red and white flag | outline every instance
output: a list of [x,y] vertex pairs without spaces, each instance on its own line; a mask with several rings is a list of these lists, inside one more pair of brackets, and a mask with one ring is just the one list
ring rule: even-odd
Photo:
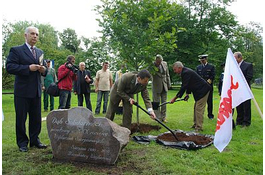
[[224,73],[223,83],[220,102],[217,122],[214,140],[214,145],[221,153],[224,148],[228,145],[232,137],[232,109],[236,107],[246,100],[254,98],[254,97],[242,72],[230,48],[229,47],[227,54]]

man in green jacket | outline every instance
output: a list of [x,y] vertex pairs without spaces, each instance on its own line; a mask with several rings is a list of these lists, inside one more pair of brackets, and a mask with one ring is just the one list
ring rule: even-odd
[[127,127],[125,128],[131,129],[132,113],[132,105],[136,102],[133,97],[133,96],[139,92],[141,92],[142,97],[144,101],[145,105],[149,112],[152,119],[153,119],[157,118],[152,108],[151,99],[150,101],[149,94],[147,88],[148,82],[151,76],[149,72],[146,70],[142,70],[137,74],[131,73],[131,72],[123,74],[121,78],[116,81],[113,88],[111,89],[110,96],[110,102],[107,110],[106,117],[107,118],[113,121],[114,119],[115,114],[116,110],[118,107],[121,100],[123,101],[123,119],[122,126]]
[[54,97],[50,95],[48,94],[47,94],[46,90],[49,86],[51,83],[56,82],[57,82],[57,78],[55,70],[51,67],[51,62],[50,60],[46,60],[47,64],[47,69],[48,71],[46,77],[41,77],[42,79],[41,78],[43,93],[44,99],[43,97],[44,105],[44,111],[48,111],[48,97],[50,96],[50,110],[51,112],[54,108]]

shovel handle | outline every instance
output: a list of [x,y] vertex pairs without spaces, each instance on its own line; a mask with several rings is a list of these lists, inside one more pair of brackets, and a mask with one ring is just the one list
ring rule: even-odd
[[[168,130],[170,131],[177,141],[178,141],[178,139],[172,130],[169,128],[163,123],[159,120],[160,119],[155,118],[156,121]],[[147,111],[143,108],[136,102],[134,102],[134,105],[138,107],[143,110],[146,114],[150,115],[148,111]]]
[[165,125],[164,123],[159,120],[160,119],[155,118],[155,120],[168,130],[170,131],[177,141],[178,141],[178,139],[172,130]]
[[[166,104],[172,103],[170,102],[165,102],[161,104],[157,107],[160,107]],[[180,101],[186,100],[184,98],[182,99],[175,100],[175,102]]]
[[146,114],[150,115],[150,113],[143,108],[136,102],[133,103],[133,104],[143,110]]

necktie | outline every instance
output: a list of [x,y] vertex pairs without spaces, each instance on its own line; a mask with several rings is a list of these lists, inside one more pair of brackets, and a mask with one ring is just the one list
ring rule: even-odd
[[160,73],[163,73],[163,67],[160,63],[159,70],[160,68]]
[[35,50],[31,45],[31,51],[33,55],[33,56],[36,60],[36,54]]

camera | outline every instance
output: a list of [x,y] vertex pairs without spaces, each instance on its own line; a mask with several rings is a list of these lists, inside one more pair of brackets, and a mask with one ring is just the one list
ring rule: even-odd
[[78,67],[70,62],[67,62],[66,65],[66,67],[72,71],[72,72],[76,74],[79,69]]

